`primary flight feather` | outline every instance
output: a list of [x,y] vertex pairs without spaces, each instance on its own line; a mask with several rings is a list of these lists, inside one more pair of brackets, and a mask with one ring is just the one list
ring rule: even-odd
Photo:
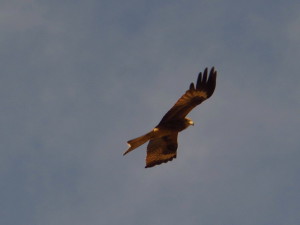
[[178,133],[189,126],[194,124],[192,120],[186,117],[189,112],[195,107],[200,104],[211,96],[215,90],[217,73],[213,66],[209,73],[207,68],[202,72],[199,73],[196,85],[192,82],[189,88],[179,99],[175,104],[164,116],[158,125],[153,130],[142,136],[128,141],[129,148],[124,154],[124,155],[140,146],[148,141],[149,141],[147,148],[146,164],[145,168],[151,167],[170,161],[174,158],[176,158],[177,147],[178,147],[177,141]]

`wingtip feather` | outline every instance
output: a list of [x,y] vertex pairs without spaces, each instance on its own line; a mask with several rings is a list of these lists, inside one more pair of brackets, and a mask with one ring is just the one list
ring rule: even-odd
[[190,86],[189,90],[190,89],[191,90],[195,90],[195,88],[194,83],[191,83]]
[[202,72],[199,73],[196,85],[196,90],[200,90],[199,91],[203,90],[207,92],[208,99],[213,93],[215,88],[217,72],[215,69],[214,65],[210,70],[209,74],[208,75],[208,70],[207,66],[204,70],[202,75]]

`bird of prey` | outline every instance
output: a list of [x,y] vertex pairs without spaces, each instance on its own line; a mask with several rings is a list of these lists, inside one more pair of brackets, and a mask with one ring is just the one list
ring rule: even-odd
[[152,167],[173,160],[176,156],[177,149],[178,145],[177,141],[178,133],[190,126],[195,124],[192,120],[186,117],[189,112],[195,107],[210,97],[213,93],[215,89],[217,73],[213,66],[208,74],[208,70],[206,67],[203,73],[199,73],[196,85],[192,82],[189,88],[179,99],[175,104],[164,116],[157,126],[151,131],[144,135],[128,141],[129,149],[122,155],[124,155],[149,141],[147,148],[146,164],[145,168]]

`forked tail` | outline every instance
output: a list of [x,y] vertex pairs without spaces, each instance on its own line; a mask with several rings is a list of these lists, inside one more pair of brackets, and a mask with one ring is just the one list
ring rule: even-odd
[[144,135],[128,141],[129,149],[122,155],[124,155],[133,150],[142,145],[148,141],[153,137],[153,131],[150,131],[150,132]]

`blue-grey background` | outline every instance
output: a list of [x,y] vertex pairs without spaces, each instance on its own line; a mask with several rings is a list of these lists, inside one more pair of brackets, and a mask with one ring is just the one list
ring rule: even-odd
[[[68,1],[44,0],[2,0],[0,4],[0,163],[0,223],[4,225],[120,225],[142,224],[147,225],[185,224],[226,225],[266,225],[299,224],[300,218],[300,140],[300,60],[300,2],[290,0],[284,1],[190,0],[154,1],[138,0],[121,1],[103,0]],[[213,96],[189,114],[196,124],[180,134],[177,159],[157,167],[144,169],[145,145],[123,158],[122,154],[127,148],[126,141],[149,131],[185,91],[203,69],[214,65],[218,72],[217,88]]]

